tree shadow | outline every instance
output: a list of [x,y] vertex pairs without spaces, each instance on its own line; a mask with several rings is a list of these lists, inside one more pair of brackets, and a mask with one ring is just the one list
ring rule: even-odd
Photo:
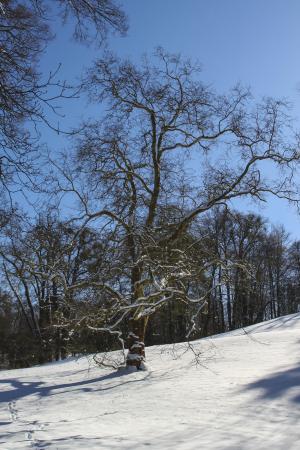
[[[266,377],[259,380],[248,385],[245,389],[248,390],[256,390],[260,391],[259,398],[264,399],[274,399],[284,397],[288,395],[293,403],[300,403],[300,369],[300,365],[296,365],[298,366],[285,370],[279,371]],[[296,395],[289,391],[297,389],[299,390]]]
[[249,333],[253,333],[258,332],[261,328],[266,331],[270,331],[270,330],[282,327],[283,328],[287,327],[291,328],[291,322],[299,323],[300,315],[300,313],[296,313],[291,315],[285,316],[283,316],[273,319],[268,323],[264,322],[260,322],[259,324],[256,324],[249,326],[253,329],[249,330]]
[[[126,376],[133,373],[125,370],[123,371],[116,371],[96,378],[54,385],[49,385],[40,381],[20,381],[20,379],[14,378],[0,380],[0,384],[9,384],[13,389],[6,391],[2,391],[0,394],[0,404],[19,400],[30,395],[36,395],[40,397],[50,396],[65,393],[64,389],[67,390],[86,392],[93,391],[104,391],[111,390],[124,385],[143,381],[149,377],[150,373],[144,372],[145,375],[142,377],[126,380]],[[97,386],[97,384],[107,380],[115,380],[121,379],[119,383],[106,386]]]
[[57,438],[53,440],[49,441],[44,441],[38,440],[35,444],[36,449],[44,449],[53,448],[54,445],[61,445],[68,444],[72,443],[72,449],[97,448],[101,449],[102,438],[94,438],[84,437],[80,435],[72,435],[65,438]]

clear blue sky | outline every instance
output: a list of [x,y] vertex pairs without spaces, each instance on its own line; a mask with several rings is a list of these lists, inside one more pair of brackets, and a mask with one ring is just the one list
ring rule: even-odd
[[[138,61],[139,57],[146,52],[151,53],[158,44],[171,52],[178,52],[198,60],[203,66],[203,80],[213,84],[219,92],[224,92],[239,81],[244,85],[251,86],[254,96],[268,95],[287,98],[294,103],[293,115],[300,120],[300,0],[124,0],[120,0],[129,18],[130,27],[127,37],[110,36],[108,43],[110,48],[122,56],[128,56]],[[57,37],[50,45],[41,65],[42,70],[46,72],[53,69],[58,63],[62,63],[61,77],[73,80],[80,76],[84,67],[88,67],[95,58],[101,55],[102,50],[74,44],[71,39],[70,27],[62,25],[57,21],[54,25]],[[262,209],[247,203],[239,204],[245,210],[256,210],[276,224],[283,224],[294,238],[300,238],[300,219],[292,207],[279,200],[270,200],[269,204]],[[66,127],[78,123],[80,119],[97,114],[98,108],[89,108],[84,100],[70,101],[62,107],[67,118],[61,122]],[[54,152],[69,144],[63,138],[55,136],[52,132],[45,130],[43,138]]]

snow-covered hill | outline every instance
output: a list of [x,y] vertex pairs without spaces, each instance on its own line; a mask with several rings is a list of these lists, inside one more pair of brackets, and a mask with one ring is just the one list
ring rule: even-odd
[[253,450],[300,450],[300,313],[270,321],[230,333],[199,341],[193,345],[194,354],[185,344],[149,348],[147,352],[150,371],[122,374],[93,367],[85,357],[28,369],[0,372],[0,450],[43,449],[94,450],[119,449],[138,450],[142,449]]

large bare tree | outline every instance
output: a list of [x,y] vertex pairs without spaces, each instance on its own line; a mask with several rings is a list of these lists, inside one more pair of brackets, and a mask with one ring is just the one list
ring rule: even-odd
[[110,54],[96,62],[85,78],[85,88],[91,101],[105,105],[107,113],[98,120],[85,123],[76,143],[75,168],[69,160],[60,171],[59,191],[68,195],[75,194],[79,203],[80,212],[74,221],[80,222],[83,229],[88,224],[110,235],[112,246],[118,249],[119,256],[114,262],[119,276],[99,279],[91,277],[66,288],[73,291],[96,288],[110,301],[104,324],[97,315],[84,319],[88,327],[120,335],[120,323],[126,321],[129,331],[127,364],[141,367],[144,357],[144,337],[149,316],[168,302],[179,301],[197,306],[198,313],[204,306],[211,289],[197,290],[193,284],[207,275],[215,260],[202,263],[191,236],[192,229],[196,219],[217,206],[226,206],[231,199],[245,197],[263,200],[268,193],[297,202],[299,197],[292,180],[300,158],[297,135],[293,134],[287,114],[287,106],[283,101],[267,98],[255,105],[249,91],[237,86],[226,95],[219,95],[210,87],[201,82],[199,68],[189,61],[158,49],[155,55],[156,64],[144,57],[140,67],[127,60],[121,60]]

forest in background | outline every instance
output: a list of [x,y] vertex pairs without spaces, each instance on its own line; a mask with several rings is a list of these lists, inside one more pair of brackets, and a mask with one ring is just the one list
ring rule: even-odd
[[[226,210],[216,210],[195,224],[183,239],[182,246],[189,249],[188,254],[198,270],[207,264],[209,268],[191,288],[198,293],[207,292],[206,301],[192,306],[174,299],[164,304],[150,318],[145,339],[146,346],[192,340],[231,330],[299,311],[300,299],[300,241],[291,242],[283,228],[272,228],[261,216]],[[96,289],[89,291],[88,296],[75,295],[68,303],[63,299],[61,290],[55,282],[44,282],[43,273],[49,266],[59,262],[66,278],[74,283],[96,273],[99,280],[103,276],[99,269],[110,271],[115,264],[114,259],[107,259],[107,249],[100,234],[88,229],[76,241],[76,245],[71,247],[67,244],[73,240],[75,230],[49,216],[42,218],[26,231],[16,230],[10,231],[9,241],[6,245],[2,277],[5,281],[1,290],[0,327],[0,351],[2,368],[25,367],[74,355],[108,351],[120,348],[119,342],[107,333],[87,328],[82,318],[101,313],[103,299]],[[128,328],[124,322],[121,327],[124,337],[128,332]],[[122,276],[115,275],[114,283],[122,283]],[[33,262],[35,266],[35,273],[30,273]],[[13,288],[19,284],[18,292]]]

